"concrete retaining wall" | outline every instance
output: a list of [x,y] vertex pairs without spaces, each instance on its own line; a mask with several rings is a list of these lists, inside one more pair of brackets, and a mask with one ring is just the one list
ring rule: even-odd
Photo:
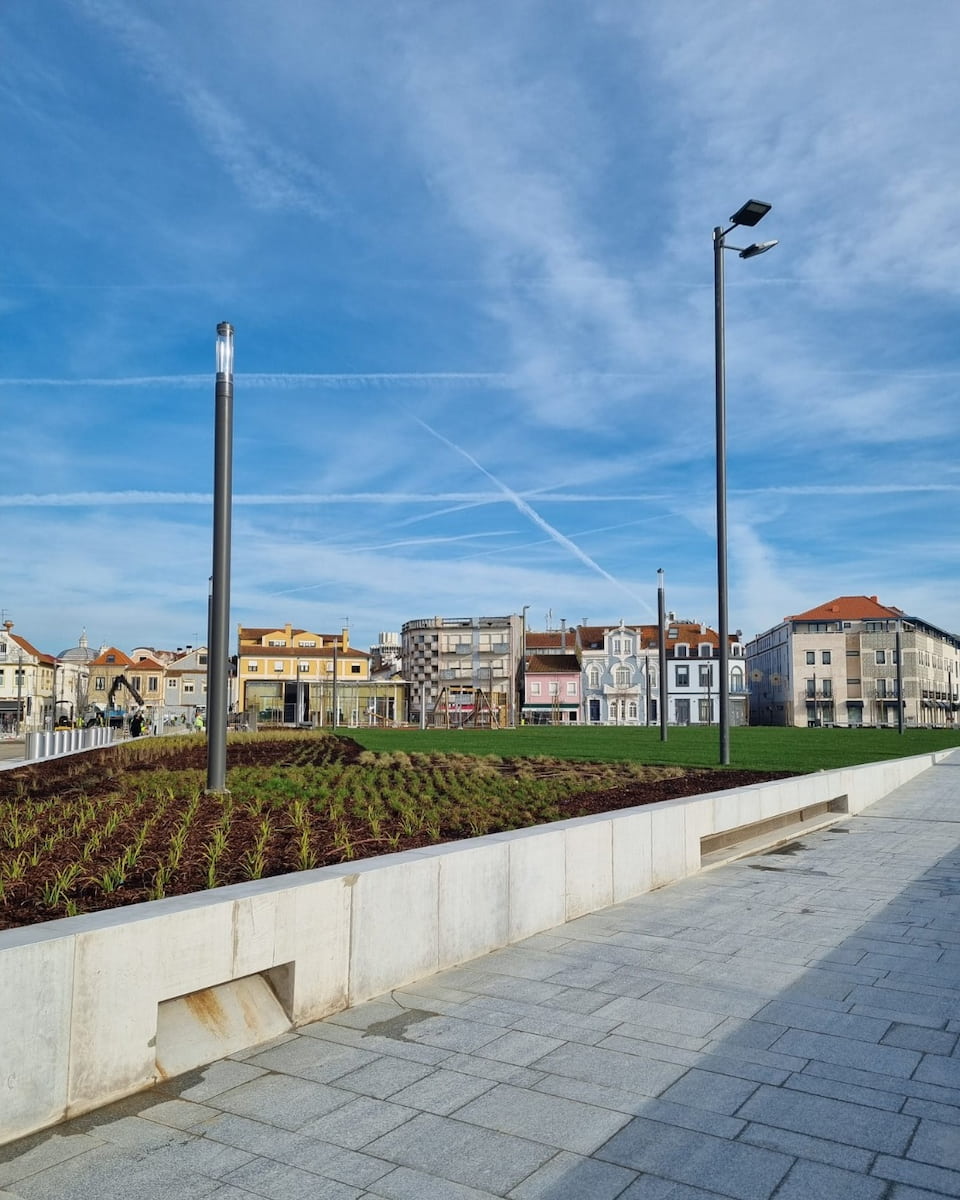
[[[223,1015],[251,1007],[247,995],[266,994],[289,1027],[305,1023],[595,910],[683,878],[701,869],[701,838],[842,798],[847,812],[860,811],[944,757],[945,752],[806,776],[448,844],[98,913],[0,933],[0,1144],[147,1087],[163,1076],[165,1061],[184,1071],[221,1055],[205,1035],[192,1051],[184,1024],[197,1014]],[[277,1012],[247,1015],[248,1028],[232,1025],[227,1053],[277,1034]],[[246,989],[239,1000],[230,987]]]

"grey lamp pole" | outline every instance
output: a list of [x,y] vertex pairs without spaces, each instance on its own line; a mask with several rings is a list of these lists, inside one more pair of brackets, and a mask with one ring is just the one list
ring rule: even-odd
[[750,199],[730,218],[731,224],[727,229],[714,227],[715,337],[716,438],[717,579],[718,583],[719,693],[720,765],[727,765],[730,761],[729,728],[729,642],[727,552],[727,492],[724,291],[723,254],[724,249],[737,250],[741,258],[751,258],[772,248],[777,242],[754,243],[744,249],[726,245],[725,238],[735,227],[754,227],[770,210],[772,205]]
[[665,608],[665,593],[664,572],[662,568],[658,570],[658,629],[660,740],[666,742],[668,738],[668,692]]
[[216,350],[214,499],[213,526],[213,567],[210,593],[207,704],[207,792],[225,793],[228,674],[232,484],[233,368],[234,349],[232,325],[222,321],[217,327]]
[[530,605],[522,605],[521,618],[521,649],[519,677],[520,681],[519,692],[519,703],[520,707],[518,718],[520,723],[524,723],[524,710],[526,698],[525,687],[526,630],[526,614]]

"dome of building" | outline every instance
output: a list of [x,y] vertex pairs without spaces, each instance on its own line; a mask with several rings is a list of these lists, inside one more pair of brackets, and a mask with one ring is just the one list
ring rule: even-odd
[[91,649],[84,629],[81,634],[78,645],[62,651],[57,657],[61,661],[85,664],[94,660],[97,656],[97,652]]

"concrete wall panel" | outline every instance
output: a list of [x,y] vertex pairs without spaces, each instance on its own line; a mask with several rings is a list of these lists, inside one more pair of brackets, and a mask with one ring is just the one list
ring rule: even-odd
[[437,971],[439,958],[439,858],[395,855],[390,864],[382,868],[357,863],[356,881],[352,885],[352,903],[349,1002],[354,1004]]
[[613,870],[612,887],[614,903],[645,893],[652,888],[652,814],[648,806],[612,816],[612,864]]
[[70,936],[10,946],[0,958],[0,1143],[61,1120],[66,1113],[68,1076],[67,1048],[70,1040],[73,1000],[73,964],[76,939]]
[[562,923],[565,919],[565,835],[563,829],[554,829],[548,826],[533,830],[524,830],[493,836],[497,840],[506,840],[509,845],[509,915],[508,938],[511,943]]
[[[682,801],[670,801],[652,807],[651,888],[657,888],[683,878],[688,872],[684,806]],[[699,854],[696,865],[699,869]]]
[[565,849],[565,919],[570,920],[608,906],[613,903],[613,879],[612,820],[605,817],[591,817],[584,820],[570,823],[564,831]]
[[480,956],[506,944],[509,939],[509,845],[480,839],[478,844],[465,843],[460,853],[439,855],[439,930],[438,969],[444,969]]

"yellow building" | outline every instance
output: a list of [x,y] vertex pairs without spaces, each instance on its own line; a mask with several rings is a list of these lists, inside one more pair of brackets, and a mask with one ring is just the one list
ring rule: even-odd
[[393,724],[403,719],[404,691],[402,683],[370,679],[370,654],[350,646],[347,628],[335,635],[293,628],[289,623],[283,627],[259,628],[239,626],[237,670],[239,706],[244,713],[255,714],[257,722],[290,725],[360,725]]

